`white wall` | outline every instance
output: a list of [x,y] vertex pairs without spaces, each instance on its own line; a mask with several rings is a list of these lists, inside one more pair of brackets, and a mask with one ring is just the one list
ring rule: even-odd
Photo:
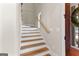
[[16,4],[15,3],[11,4],[13,3],[9,4],[2,4],[2,8],[1,7],[0,9],[2,9],[2,13],[1,13],[0,17],[3,18],[0,20],[2,20],[0,24],[2,24],[2,42],[1,40],[2,44],[2,48],[1,46],[2,50],[3,53],[8,53],[10,55],[17,55],[18,51],[17,52],[18,48],[17,47],[18,43],[18,39],[17,35],[18,37],[17,30],[18,32],[17,27],[17,14],[16,10],[17,12]]
[[[43,34],[43,35],[45,38],[51,51],[51,54],[54,55],[64,55],[65,53],[65,49],[64,34],[64,27],[65,29],[64,23],[65,25],[64,20],[64,4],[41,4],[42,6],[41,10],[42,12],[41,19],[44,23],[49,29],[51,32],[49,34],[45,32],[43,28],[41,26],[41,31]],[[0,48],[0,52],[5,52],[9,54],[10,55],[18,55],[16,54],[20,51],[17,51],[19,46],[17,45],[19,45],[18,40],[19,42],[18,37],[19,39],[19,33],[17,32],[21,32],[17,30],[21,30],[17,27],[17,22],[19,21],[19,17],[22,15],[18,14],[21,13],[20,12],[20,8],[19,10],[17,10],[17,5],[15,4],[1,4],[0,7],[1,7],[0,10],[0,45],[1,43]],[[19,22],[18,25],[20,28]],[[19,13],[16,13],[18,12],[19,12]],[[38,11],[37,13],[39,13]]]
[[55,4],[57,3],[53,4],[55,3],[50,4],[52,3],[49,4],[45,3],[47,4],[42,4],[41,12],[42,11],[41,19],[45,25],[50,31],[50,33],[46,33],[42,27],[41,25],[41,31],[43,35],[44,36],[46,41],[47,41],[49,47],[52,55],[59,55],[57,56],[61,55],[65,55],[65,47],[64,34],[65,31],[64,30],[65,26],[63,25],[65,24],[64,21],[64,4],[57,4],[59,3]]
[[1,18],[2,14],[2,4],[0,4],[0,53],[2,53],[2,16]]
[[34,6],[34,24],[37,28],[38,26],[38,14],[40,13],[41,9],[41,3],[35,3],[33,4]]
[[24,3],[22,6],[22,21],[23,25],[30,25],[28,24],[33,25],[36,27],[38,27],[38,24],[37,26],[38,22],[38,18],[37,20],[38,16],[39,11],[40,13],[41,8],[41,4],[39,3]]
[[33,3],[24,3],[22,6],[22,21],[23,23],[21,24],[26,25],[34,25],[34,7]]

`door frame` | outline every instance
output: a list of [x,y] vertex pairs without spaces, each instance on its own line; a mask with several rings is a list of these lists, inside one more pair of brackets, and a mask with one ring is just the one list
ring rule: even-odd
[[70,3],[65,3],[65,55],[68,56],[69,56],[70,48],[70,38],[71,40],[70,34],[71,30],[69,29],[71,29],[70,24],[71,24],[70,17],[71,19],[70,14]]

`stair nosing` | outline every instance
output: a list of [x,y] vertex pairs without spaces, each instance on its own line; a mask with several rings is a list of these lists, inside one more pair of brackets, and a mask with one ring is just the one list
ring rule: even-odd
[[22,56],[32,56],[40,53],[44,51],[47,51],[48,49],[49,48],[45,47],[43,48],[42,48],[32,51],[20,54]]
[[22,50],[20,50],[20,54],[31,51],[37,50],[41,48],[46,47],[46,45],[41,45],[43,46],[39,46],[26,49]]
[[46,42],[44,40],[40,40],[38,41],[26,42],[21,43],[20,46],[28,45],[31,44],[35,44],[43,42]]
[[40,43],[37,43],[33,44],[25,45],[20,48],[21,50],[34,47],[44,45],[46,44],[43,42]]
[[40,35],[32,35],[28,36],[21,36],[21,38],[33,37],[42,36]]
[[43,39],[43,37],[41,36],[37,37],[39,36],[35,37],[33,37],[23,38],[22,37],[20,41],[23,40],[30,40],[39,39]]
[[26,42],[34,41],[43,40],[43,38],[38,39],[37,37],[37,39],[25,40],[21,40],[21,43]]

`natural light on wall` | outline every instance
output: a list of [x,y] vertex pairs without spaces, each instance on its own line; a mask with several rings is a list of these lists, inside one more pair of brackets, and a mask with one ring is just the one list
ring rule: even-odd
[[41,12],[39,12],[38,15],[38,28],[40,28],[40,24],[41,18]]

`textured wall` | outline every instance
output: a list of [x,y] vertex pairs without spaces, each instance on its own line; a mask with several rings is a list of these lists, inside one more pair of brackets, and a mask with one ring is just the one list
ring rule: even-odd
[[48,29],[49,29],[50,33],[45,32],[44,28],[41,26],[41,31],[45,39],[46,40],[51,51],[51,54],[54,55],[65,55],[65,47],[64,34],[65,33],[64,28],[65,28],[64,23],[65,25],[64,20],[64,4],[51,3],[49,4],[42,4],[42,8],[41,9],[42,13],[41,18],[42,21]]

